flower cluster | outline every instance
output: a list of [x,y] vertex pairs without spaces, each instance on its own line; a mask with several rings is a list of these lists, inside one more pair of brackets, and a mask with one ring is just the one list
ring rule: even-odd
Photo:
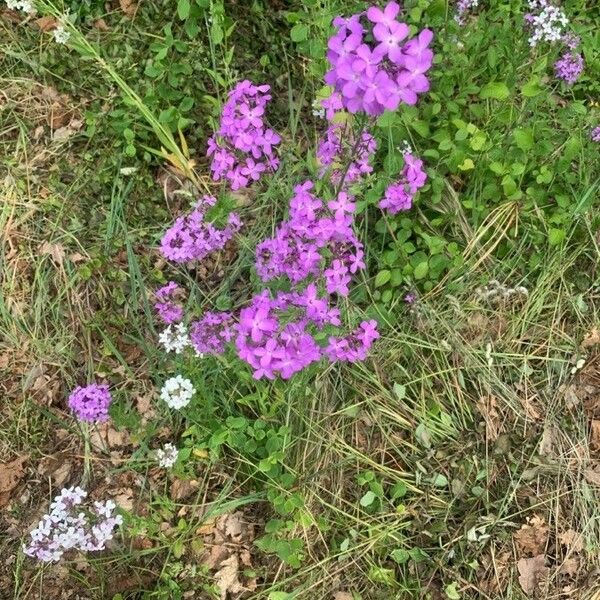
[[25,554],[44,562],[56,562],[68,551],[74,549],[86,552],[103,550],[107,542],[112,539],[114,527],[123,524],[121,515],[112,516],[116,506],[114,502],[110,500],[103,502],[94,502],[92,507],[83,513],[79,508],[88,494],[80,487],[63,488],[50,507],[50,513],[43,517],[36,528],[31,533],[31,540],[29,544],[22,547]]
[[173,352],[176,354],[181,354],[186,347],[190,345],[190,341],[185,323],[179,323],[176,325],[170,325],[159,334],[159,342],[163,347],[166,352]]
[[417,37],[405,42],[409,34],[409,25],[395,20],[401,7],[392,0],[383,10],[372,6],[364,13],[355,14],[348,18],[336,17],[333,22],[337,32],[329,39],[327,57],[331,67],[325,76],[325,81],[339,93],[342,105],[351,113],[364,112],[369,115],[380,115],[386,110],[396,110],[401,102],[411,105],[416,104],[418,95],[429,90],[429,82],[425,74],[432,65],[433,53],[428,47],[434,35],[428,28],[421,31]]
[[60,24],[53,30],[53,35],[55,42],[59,44],[64,45],[70,40],[71,34],[69,31],[65,29],[64,25]]
[[170,443],[166,443],[163,448],[156,451],[156,456],[159,466],[163,468],[169,469],[173,467],[177,460],[179,453],[178,449],[174,445]]
[[590,137],[593,142],[600,143],[600,126],[595,126],[590,132]]
[[533,47],[540,42],[546,42],[553,43],[560,40],[563,36],[565,28],[569,22],[563,10],[560,8],[551,4],[548,0],[528,0],[529,12],[523,16],[530,30],[529,45]]
[[160,394],[161,399],[171,408],[176,409],[180,409],[188,405],[196,391],[192,383],[189,379],[184,378],[180,375],[169,378],[164,384]]
[[567,49],[555,63],[554,66],[555,76],[569,85],[573,85],[579,78],[584,68],[584,60],[582,55]]
[[154,307],[156,310],[159,317],[165,324],[169,325],[181,321],[183,317],[183,308],[174,301],[174,294],[178,291],[179,287],[177,283],[170,281],[169,283],[155,291],[156,302],[154,303]]
[[6,0],[6,4],[9,10],[19,10],[23,12],[31,15],[36,13],[36,10],[31,0]]
[[161,240],[160,251],[168,259],[178,263],[183,263],[202,259],[212,252],[222,249],[225,245],[241,227],[241,221],[236,213],[229,213],[227,225],[224,229],[218,229],[205,219],[208,208],[214,206],[216,199],[211,196],[205,195],[195,206],[189,214],[178,217],[173,225],[166,231]]
[[266,85],[255,86],[248,79],[238,83],[230,93],[222,111],[219,130],[208,141],[207,156],[212,157],[211,166],[212,175],[215,182],[227,178],[233,190],[245,187],[250,182],[258,180],[267,169],[274,171],[279,167],[279,160],[273,148],[281,141],[281,137],[264,123],[264,115],[266,107],[271,98],[269,94],[270,86]]
[[[284,275],[295,284],[311,276],[316,277],[324,275],[328,292],[346,296],[349,290],[347,286],[353,274],[365,267],[363,260],[363,246],[353,233],[352,226],[355,205],[353,197],[343,191],[339,192],[335,200],[326,202],[316,197],[312,192],[314,185],[310,180],[294,187],[294,195],[290,202],[289,218],[280,224],[273,238],[265,240],[256,246],[256,269],[261,279],[266,282]],[[326,253],[330,262],[327,269],[323,271],[325,259],[322,253]]]
[[108,410],[112,400],[108,385],[91,384],[84,387],[76,387],[71,393],[68,400],[69,407],[81,421],[92,422],[100,422],[108,420]]
[[423,168],[423,161],[415,157],[410,153],[405,153],[404,158],[405,164],[399,181],[391,185],[386,189],[384,198],[380,202],[378,206],[382,209],[386,209],[392,214],[396,214],[401,211],[409,210],[412,206],[413,199],[418,190],[426,183],[427,176]]
[[[373,136],[364,130],[357,140],[353,134],[349,125],[331,123],[325,133],[325,137],[320,141],[316,154],[321,166],[319,176],[323,177],[330,168],[330,180],[336,185],[342,183],[346,186],[354,182],[364,175],[371,173],[373,169],[369,162],[376,152],[377,144]],[[344,169],[341,165],[347,165]]]
[[479,0],[458,0],[456,9],[457,11],[454,17],[455,21],[460,25],[463,26],[465,22],[467,13],[477,7],[478,7]]
[[196,351],[199,355],[209,354],[218,355],[225,352],[225,344],[231,342],[234,336],[234,320],[232,314],[228,312],[206,312],[201,319],[192,323],[190,329],[190,341]]
[[499,281],[494,279],[495,280],[490,280],[488,284],[482,288],[477,288],[476,293],[479,298],[492,304],[509,303],[526,300],[529,295],[529,291],[523,286],[510,287],[500,283]]

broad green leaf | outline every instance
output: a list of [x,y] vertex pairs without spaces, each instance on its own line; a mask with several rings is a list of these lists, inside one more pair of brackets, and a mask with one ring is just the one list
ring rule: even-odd
[[429,270],[429,265],[427,261],[423,261],[416,265],[414,269],[413,275],[417,280],[422,279],[426,276]]
[[183,20],[187,19],[190,13],[191,3],[190,5],[190,0],[178,0],[177,8],[177,12],[180,19]]
[[510,93],[508,86],[503,82],[491,82],[482,87],[480,93],[480,97],[485,99],[492,98],[490,99],[504,100],[509,97]]
[[529,150],[533,147],[534,143],[534,139],[532,130],[523,128],[521,129],[517,129],[513,132],[513,136],[518,147],[525,152]]
[[375,280],[375,287],[380,287],[385,284],[390,280],[391,276],[391,272],[388,270],[383,270],[377,273]]
[[292,41],[297,42],[305,41],[308,37],[308,26],[302,23],[297,23],[292,29],[290,33],[290,38],[291,36]]

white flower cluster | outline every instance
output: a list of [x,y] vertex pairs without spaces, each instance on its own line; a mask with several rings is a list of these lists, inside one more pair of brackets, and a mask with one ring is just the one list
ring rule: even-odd
[[188,405],[196,391],[189,379],[185,379],[180,375],[170,378],[165,382],[161,391],[160,397],[170,408],[179,409]]
[[106,544],[113,536],[114,527],[123,524],[121,515],[113,516],[113,512],[117,505],[111,500],[104,502],[94,502],[93,508],[86,513],[75,509],[86,499],[87,493],[80,487],[63,488],[50,507],[50,513],[44,516],[37,526],[31,533],[31,543],[22,546],[25,554],[44,562],[57,562],[67,550],[75,549],[86,552],[103,550]]
[[66,44],[70,38],[71,35],[69,31],[68,32],[62,24],[56,27],[53,31],[53,35],[56,43],[61,44]]
[[191,344],[185,324],[180,323],[176,325],[169,325],[159,336],[159,343],[162,345],[166,352],[174,352],[178,354],[182,353],[185,348]]
[[6,0],[7,7],[12,10],[19,10],[28,14],[35,14],[36,10],[31,1],[32,0]]
[[157,450],[156,455],[157,460],[160,467],[164,468],[169,469],[176,463],[178,457],[179,451],[174,445],[170,443],[166,443],[162,449]]
[[320,100],[316,99],[315,99],[312,104],[312,115],[318,118],[323,119],[325,118],[325,110],[322,106]]
[[529,39],[529,45],[533,47],[542,41],[553,43],[560,40],[564,34],[564,30],[569,22],[563,10],[556,6],[549,4],[547,0],[529,0],[529,9],[533,12],[525,16],[527,22],[532,30]]
[[401,153],[403,156],[407,154],[411,154],[412,153],[412,149],[410,144],[408,140],[404,139],[397,148]]
[[528,290],[523,286],[519,286],[512,288],[499,283],[497,280],[490,280],[488,284],[482,288],[478,288],[476,292],[480,299],[485,300],[493,304],[498,304],[502,302],[509,303],[518,300],[523,300],[527,298],[529,294]]

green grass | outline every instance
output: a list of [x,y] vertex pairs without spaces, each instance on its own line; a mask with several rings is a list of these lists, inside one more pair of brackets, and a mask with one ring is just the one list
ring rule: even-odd
[[[528,51],[519,32],[519,3],[492,2],[462,31],[452,23],[453,8],[442,2],[406,2],[410,24],[434,28],[438,58],[431,93],[417,106],[383,118],[374,129],[380,146],[375,175],[363,191],[358,230],[367,247],[368,270],[342,308],[352,318],[378,318],[382,334],[366,362],[350,366],[318,366],[286,382],[257,382],[230,357],[192,361],[163,355],[157,347],[150,292],[174,276],[190,290],[186,308],[193,313],[242,307],[258,282],[252,272],[254,248],[282,219],[293,186],[317,171],[312,148],[322,125],[311,117],[310,103],[321,88],[322,56],[331,16],[364,5],[360,2],[228,3],[214,1],[197,17],[179,18],[176,4],[141,3],[134,21],[95,2],[73,4],[72,46],[62,49],[32,26],[0,20],[0,153],[2,160],[0,323],[0,456],[9,460],[29,453],[26,471],[1,519],[0,548],[9,558],[0,569],[0,598],[59,598],[62,591],[92,598],[180,598],[193,590],[203,598],[218,598],[218,565],[207,566],[207,553],[220,544],[241,561],[238,577],[250,589],[240,597],[256,599],[527,598],[518,581],[518,560],[530,557],[514,535],[536,515],[549,526],[544,549],[550,577],[539,585],[538,597],[557,598],[571,585],[571,597],[596,598],[599,539],[598,488],[588,476],[600,459],[592,431],[600,382],[598,346],[583,347],[583,338],[600,324],[597,150],[586,137],[597,120],[598,33],[593,29],[593,5],[581,0],[564,3],[584,44],[586,75],[569,91],[551,82],[552,50]],[[188,206],[196,191],[224,194],[210,179],[202,149],[231,83],[245,76],[274,85],[274,122],[284,136],[282,167],[274,177],[235,197],[247,226],[231,254],[212,258],[196,271],[177,270],[160,259],[154,248],[168,223]],[[129,497],[125,524],[109,552],[71,558],[60,566],[38,567],[18,548],[59,487],[43,461],[58,456],[71,467],[65,485],[78,485],[88,465],[93,497]],[[111,443],[90,448],[68,414],[65,399],[72,386],[92,378],[106,378],[115,393]],[[425,159],[430,180],[413,211],[399,218],[382,217],[375,205],[398,160],[397,145],[406,138]],[[157,399],[163,380],[177,370],[192,378],[200,399],[182,417]],[[57,96],[44,91],[53,86],[83,124],[69,139],[59,141],[47,122]],[[476,290],[492,280],[529,289],[521,303],[492,305],[480,299]],[[174,439],[185,455],[170,476],[155,467],[152,451]],[[218,539],[215,524],[238,512],[250,528]],[[504,102],[479,96],[489,81],[506,81],[510,97]],[[168,73],[182,64],[192,64],[193,73],[171,83]],[[573,549],[559,540],[569,530],[581,536],[581,549]],[[175,481],[194,481],[189,494],[177,496]],[[44,1],[43,13],[60,16],[64,6]],[[576,574],[559,571],[572,557],[577,560]],[[419,293],[415,306],[402,301],[407,290]],[[92,27],[100,16],[109,24],[108,32]],[[417,277],[416,265],[427,262],[426,276]],[[391,273],[384,285],[375,283],[382,270]],[[579,358],[587,359],[581,370],[572,372]],[[187,97],[193,108],[179,110]],[[167,44],[166,59],[156,58]]]

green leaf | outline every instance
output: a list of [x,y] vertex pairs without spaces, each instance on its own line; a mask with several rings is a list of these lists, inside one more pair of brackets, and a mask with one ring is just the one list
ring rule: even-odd
[[513,136],[518,147],[525,152],[529,150],[533,147],[534,143],[534,139],[532,129],[517,129],[513,132]]
[[488,99],[488,98],[500,100],[504,100],[509,97],[510,93],[508,86],[503,82],[491,82],[482,87],[480,93],[480,97],[484,99]]
[[190,13],[191,3],[190,5],[190,0],[178,0],[177,8],[177,12],[180,19],[183,20],[187,19]]
[[522,95],[526,97],[534,97],[541,93],[543,90],[539,83],[539,77],[535,77],[522,86],[521,91]]
[[566,231],[562,229],[553,228],[549,230],[548,237],[548,241],[550,245],[554,246],[558,245],[563,242],[566,237]]
[[466,158],[458,167],[461,171],[465,171],[474,169],[475,166],[473,160],[469,158]]
[[410,555],[408,551],[403,549],[395,549],[390,553],[390,557],[397,563],[401,565],[405,563],[410,559]]
[[308,27],[302,23],[298,23],[291,29],[290,36],[293,42],[298,42],[305,41],[308,37]]
[[362,497],[359,502],[361,506],[366,507],[370,506],[375,500],[376,496],[373,492],[369,490]]
[[403,385],[394,382],[393,386],[393,390],[398,400],[403,400],[406,395],[406,387]]
[[458,583],[456,582],[452,582],[446,586],[444,592],[445,590],[446,595],[449,600],[460,600],[461,596],[457,589],[458,585]]
[[429,270],[429,265],[427,261],[423,261],[418,264],[417,265],[414,269],[413,275],[415,279],[419,280],[424,278],[427,274]]
[[379,272],[378,272],[375,279],[375,287],[380,287],[387,283],[390,280],[391,276],[391,272],[388,270],[383,270]]

